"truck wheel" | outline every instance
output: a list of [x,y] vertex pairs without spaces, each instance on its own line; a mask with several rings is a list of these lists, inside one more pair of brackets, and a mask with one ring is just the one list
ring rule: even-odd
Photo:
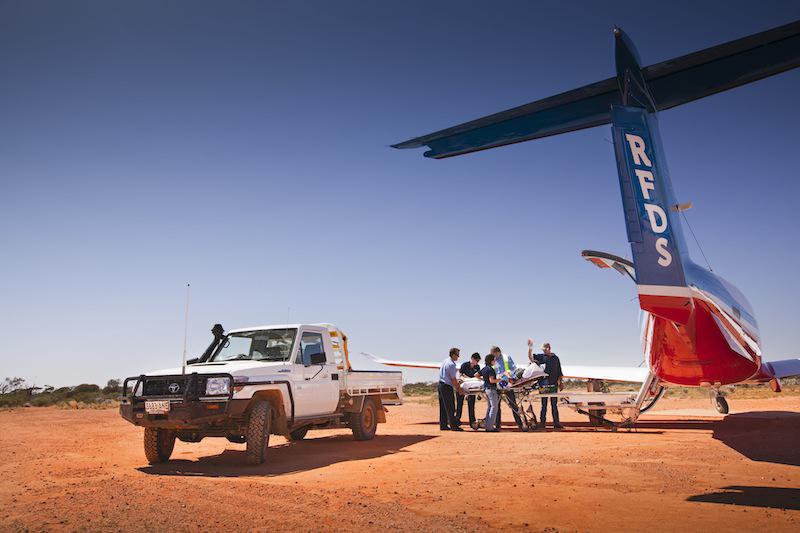
[[257,402],[252,409],[249,418],[246,433],[246,463],[253,465],[257,465],[261,464],[265,461],[265,457],[268,446],[271,427],[272,411],[271,403],[262,400]]
[[144,446],[146,459],[151,465],[168,461],[170,457],[174,447],[176,437],[175,432],[160,428],[154,428],[146,427],[144,433]]
[[375,435],[377,427],[378,414],[377,416],[378,402],[373,398],[366,398],[360,413],[354,414],[351,418],[351,428],[355,439],[360,441],[371,440]]
[[299,441],[304,439],[309,429],[309,425],[295,430],[289,433],[289,440],[294,441]]

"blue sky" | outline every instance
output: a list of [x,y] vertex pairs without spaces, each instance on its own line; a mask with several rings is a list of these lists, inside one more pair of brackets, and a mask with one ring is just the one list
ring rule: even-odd
[[[335,322],[350,335],[352,349],[390,357],[441,360],[450,346],[483,353],[494,343],[521,359],[527,337],[550,342],[566,364],[637,364],[641,361],[634,287],[628,280],[583,262],[578,252],[587,247],[629,256],[608,126],[442,161],[426,160],[420,151],[393,151],[392,143],[609,77],[614,73],[611,27],[619,23],[635,41],[646,65],[796,20],[800,6],[793,2],[675,2],[668,11],[658,2],[567,3],[499,2],[38,2],[4,1],[0,3],[0,174],[2,180],[0,290],[0,377],[18,375],[43,385],[100,382],[178,363],[182,349],[185,284],[193,284],[188,346],[193,354],[203,351],[215,321],[228,328],[271,323],[296,322]],[[800,71],[794,71],[660,114],[662,134],[677,196],[696,205],[687,215],[715,270],[737,285],[754,303],[768,359],[797,355],[800,289],[795,276],[800,257],[794,200],[800,193],[796,163]],[[425,371],[411,371],[411,381],[431,378]],[[359,368],[372,367],[356,356]]]

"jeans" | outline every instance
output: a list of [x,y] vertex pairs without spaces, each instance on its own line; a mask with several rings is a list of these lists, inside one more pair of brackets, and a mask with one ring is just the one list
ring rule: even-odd
[[[557,397],[550,398],[551,410],[553,418],[554,425],[556,426],[560,425],[558,409],[557,404],[558,399]],[[548,398],[541,398],[541,403],[542,405],[540,415],[540,423],[543,427],[546,423],[547,409],[547,402]]]
[[453,386],[438,381],[438,390],[440,413],[440,417],[439,421],[441,430],[453,429],[460,426],[460,424],[455,417],[455,401],[454,397],[455,393]]
[[491,431],[495,430],[495,422],[499,408],[499,403],[500,401],[498,391],[495,389],[486,388],[485,392],[487,400],[487,410],[485,418],[485,428],[487,431]]
[[[466,399],[468,407],[468,413],[470,426],[473,426],[476,420],[475,410],[476,398],[474,395],[467,395]],[[456,419],[460,422],[463,410],[463,406],[465,398],[465,396],[456,394],[456,410],[455,415]]]

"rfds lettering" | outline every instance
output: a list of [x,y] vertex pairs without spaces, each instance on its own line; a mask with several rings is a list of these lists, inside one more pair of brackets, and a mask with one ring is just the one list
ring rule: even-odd
[[[650,191],[655,191],[654,178],[652,171],[641,168],[635,168],[634,170],[639,182],[643,203],[652,231],[657,234],[662,234],[668,229],[668,219],[663,207],[651,202]],[[625,133],[625,136],[635,165],[640,167],[653,168],[652,163],[646,154],[644,140],[639,136]],[[658,264],[667,268],[672,262],[672,256],[668,249],[669,242],[665,236],[656,238],[655,247],[659,255]]]

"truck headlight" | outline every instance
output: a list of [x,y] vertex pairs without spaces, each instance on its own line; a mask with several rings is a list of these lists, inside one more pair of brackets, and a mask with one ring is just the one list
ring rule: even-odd
[[206,386],[206,395],[225,395],[229,394],[230,390],[230,382],[229,378],[225,377],[213,377],[207,379]]

